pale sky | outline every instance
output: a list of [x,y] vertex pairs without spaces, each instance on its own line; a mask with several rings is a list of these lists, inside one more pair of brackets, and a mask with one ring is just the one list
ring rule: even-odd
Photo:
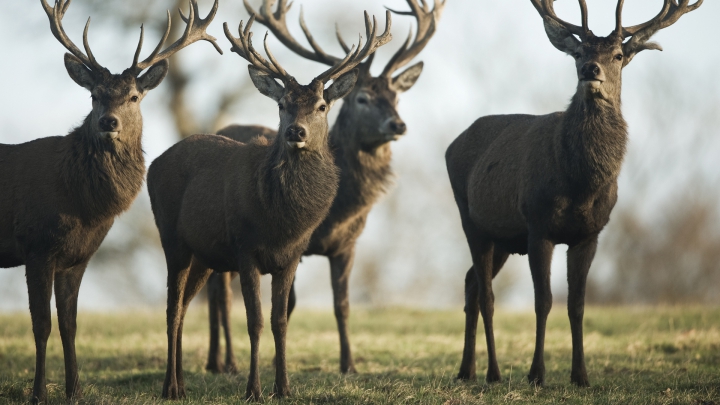
[[[542,22],[529,0],[448,0],[436,35],[417,59],[425,61],[425,68],[416,86],[401,97],[399,111],[408,126],[408,135],[393,145],[396,185],[374,211],[358,248],[358,258],[382,255],[382,282],[390,304],[430,306],[460,305],[464,275],[471,263],[445,173],[443,155],[448,144],[478,117],[490,114],[522,113],[541,114],[564,109],[576,86],[574,61],[551,46],[545,35]],[[665,50],[641,52],[623,73],[623,109],[630,128],[630,148],[625,169],[651,165],[686,164],[713,178],[720,172],[720,136],[698,148],[687,131],[718,133],[718,127],[702,124],[720,112],[720,86],[717,79],[720,2],[710,0],[654,37]],[[82,121],[91,108],[89,93],[70,80],[63,66],[64,49],[52,36],[39,1],[24,1],[11,12],[0,13],[0,46],[3,52],[0,76],[5,78],[0,106],[0,143],[19,143],[46,136],[63,134]],[[217,100],[217,89],[247,81],[246,62],[231,52],[221,29],[225,20],[233,27],[248,17],[238,0],[220,0],[220,11],[209,31],[226,53],[220,57],[208,43],[198,43],[183,51],[183,59],[198,70],[192,89],[199,111]],[[399,10],[408,8],[403,0],[328,1],[296,0],[304,6],[306,20],[318,40],[329,51],[341,53],[333,38],[334,18],[338,18],[346,41],[352,41],[362,29],[362,9],[384,20],[384,4]],[[117,74],[130,65],[139,32],[130,37],[121,37],[114,21],[95,17],[90,30],[90,43],[98,61]],[[176,140],[171,121],[158,104],[164,96],[163,84],[143,100],[144,144],[148,164]],[[298,269],[298,305],[331,307],[327,261],[312,257]],[[80,294],[80,306],[85,309],[122,307],[134,304],[118,296],[108,300],[108,281],[91,267],[86,275]],[[256,92],[249,93],[229,122],[277,126],[276,103]],[[0,296],[0,310],[28,308],[22,269],[0,269],[0,284],[13,293]],[[654,215],[677,185],[689,180],[679,170],[664,172],[659,168],[657,178],[649,177],[657,192],[647,196],[648,215]],[[271,49],[286,69],[301,82],[307,82],[326,68],[302,60],[271,40]],[[165,275],[164,260],[153,257],[145,259],[143,292],[158,296],[154,303],[164,303]],[[518,257],[507,264],[519,274],[508,305],[525,306],[532,304],[532,287],[525,257]],[[590,27],[597,35],[607,35],[614,27],[614,1],[588,0]],[[663,0],[627,0],[623,20],[629,26],[655,17]],[[396,16],[393,25],[395,40],[380,51],[374,65],[376,74],[405,38],[412,19]],[[87,12],[82,6],[84,0],[74,0],[63,25],[76,44],[80,44]],[[558,248],[553,266],[553,289],[556,294],[565,288],[564,249]],[[560,17],[579,24],[579,7],[574,0],[557,0],[555,9]],[[632,181],[622,177],[619,205],[632,203],[635,197]],[[654,119],[668,110],[674,114],[664,136],[656,136]],[[295,36],[303,38],[297,23],[297,4],[287,21]],[[145,55],[154,46],[158,32],[147,33]],[[209,10],[211,0],[199,0],[202,16]],[[260,39],[266,30],[256,23],[254,36]],[[414,295],[412,286],[426,286],[421,296]]]

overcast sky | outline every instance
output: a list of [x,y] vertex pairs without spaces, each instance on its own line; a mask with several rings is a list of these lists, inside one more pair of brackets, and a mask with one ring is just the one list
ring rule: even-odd
[[[478,117],[490,114],[520,113],[543,114],[564,109],[577,85],[573,60],[549,45],[539,16],[528,0],[448,0],[437,34],[417,59],[425,61],[425,68],[416,86],[401,97],[399,112],[408,125],[408,135],[393,145],[396,186],[374,212],[359,245],[358,258],[380,254],[386,294],[396,294],[388,303],[433,306],[456,305],[461,302],[464,274],[471,263],[445,173],[443,155],[448,144]],[[688,166],[697,167],[709,177],[720,172],[718,137],[698,149],[685,130],[712,132],[716,136],[719,129],[702,124],[708,115],[720,114],[717,72],[720,61],[716,43],[720,35],[720,2],[712,0],[653,37],[665,50],[641,52],[623,72],[623,109],[630,128],[630,148],[626,167],[657,165],[660,155],[670,160],[682,150],[694,155],[682,157]],[[46,136],[62,134],[81,122],[91,109],[89,93],[70,80],[63,66],[64,48],[53,38],[39,1],[24,0],[0,15],[1,75],[5,89],[0,100],[0,143],[19,143]],[[247,80],[246,62],[231,52],[222,31],[222,21],[234,26],[248,17],[238,0],[220,0],[220,12],[209,30],[226,53],[220,57],[208,43],[198,43],[183,51],[183,59],[196,73],[192,90],[198,110],[210,113],[219,88],[239,85]],[[362,9],[383,19],[383,4],[398,9],[408,8],[403,0],[296,0],[304,6],[306,21],[326,50],[341,53],[332,36],[336,19],[348,43],[362,31]],[[117,74],[130,65],[139,30],[130,37],[121,35],[118,22],[106,17],[94,18],[90,31],[90,43],[97,60]],[[177,140],[171,120],[159,103],[164,96],[163,84],[143,100],[144,144],[148,164]],[[327,264],[323,259],[312,258],[298,272],[299,305],[331,306]],[[277,126],[277,108],[272,100],[254,92],[243,101],[228,122]],[[89,270],[80,293],[80,306],[87,309],[127,305],[120,299],[104,301],[104,278]],[[28,308],[23,273],[20,269],[0,269],[0,283],[15,293],[0,298],[0,308]],[[284,67],[304,84],[325,69],[287,52],[277,41],[271,40],[271,48]],[[614,27],[614,1],[588,0],[590,28],[598,35],[607,35]],[[623,17],[625,25],[635,25],[654,17],[662,6],[663,0],[627,0]],[[407,34],[412,18],[396,16],[393,23],[394,41],[380,50],[373,71],[377,74]],[[82,0],[74,1],[65,19],[66,32],[79,45],[87,13]],[[147,289],[164,301],[164,263],[155,261],[153,269],[147,269]],[[532,290],[529,272],[522,270],[512,302],[520,307],[532,303]],[[557,0],[556,11],[561,18],[579,24],[580,16],[577,1]],[[553,268],[553,286],[556,292],[564,288],[565,271],[563,249],[558,249]],[[664,137],[656,137],[654,119],[669,110],[674,114]],[[632,181],[621,179],[620,205],[633,200]],[[688,180],[677,172],[657,183],[669,190]],[[294,6],[287,23],[298,38],[303,37],[296,23],[299,7]],[[146,35],[146,55],[160,34],[152,31]],[[422,296],[413,296],[411,286],[430,284]],[[507,266],[524,269],[526,258],[516,258]],[[211,0],[199,0],[202,16],[209,10]],[[661,207],[663,192],[647,205]],[[266,30],[257,23],[254,30],[258,39]],[[387,229],[391,217],[397,227]]]

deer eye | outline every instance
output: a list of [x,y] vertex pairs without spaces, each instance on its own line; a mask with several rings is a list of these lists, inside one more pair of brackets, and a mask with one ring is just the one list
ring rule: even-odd
[[578,52],[574,52],[572,55],[575,59],[579,59],[581,56],[582,55]]
[[282,110],[280,111],[284,110],[284,105],[283,107],[282,103],[279,103],[278,106],[279,110]]
[[359,97],[358,99],[357,97],[357,103],[360,104],[366,104],[368,102],[367,98],[363,97]]
[[138,100],[138,96],[132,96],[130,99],[131,102],[137,102]]
[[615,55],[614,59],[618,61],[622,61],[623,60],[623,56],[622,54],[619,54]]
[[323,104],[323,106],[322,104],[319,108],[319,111],[324,112],[327,110],[327,106]]
[[92,102],[96,102],[97,101],[97,97],[95,95],[91,95],[91,100]]

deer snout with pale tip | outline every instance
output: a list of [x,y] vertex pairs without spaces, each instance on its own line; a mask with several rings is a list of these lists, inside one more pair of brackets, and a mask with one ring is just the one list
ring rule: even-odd
[[98,122],[99,130],[99,135],[104,138],[108,139],[113,140],[117,138],[121,130],[121,126],[120,122],[116,116],[112,115],[105,115],[100,118]]
[[288,127],[285,133],[286,141],[291,148],[295,148],[300,149],[305,147],[307,139],[307,131],[302,126],[298,125],[293,125]]
[[382,127],[381,132],[385,134],[387,140],[396,140],[406,133],[407,127],[405,123],[399,118],[390,118],[384,122]]

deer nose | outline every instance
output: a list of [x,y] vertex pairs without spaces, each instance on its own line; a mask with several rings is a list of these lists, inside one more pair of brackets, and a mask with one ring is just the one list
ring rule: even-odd
[[110,115],[106,115],[101,117],[99,121],[99,126],[101,131],[115,131],[119,128],[119,123],[118,119],[114,116]]
[[400,135],[404,134],[406,131],[406,124],[402,121],[398,119],[393,121],[389,123],[389,127],[391,131],[395,134]]
[[602,73],[600,66],[597,63],[591,62],[583,65],[581,72],[584,80],[595,80],[599,79]]
[[307,133],[305,129],[301,126],[297,125],[293,125],[288,127],[285,134],[287,141],[294,142],[305,142],[307,137]]

